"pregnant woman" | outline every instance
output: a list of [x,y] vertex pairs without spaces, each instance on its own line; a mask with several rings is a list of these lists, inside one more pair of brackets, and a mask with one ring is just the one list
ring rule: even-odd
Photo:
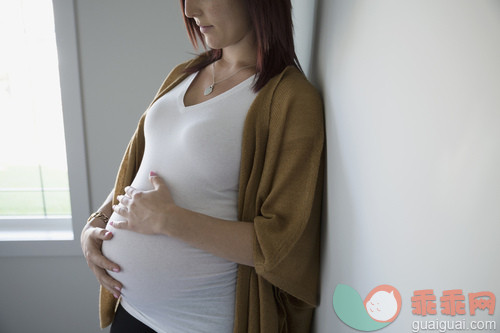
[[130,142],[118,172],[115,188],[96,213],[92,214],[81,234],[82,248],[88,263],[101,285],[100,318],[102,328],[111,324],[111,332],[211,332],[215,333],[246,332],[309,332],[317,297],[324,138],[322,102],[318,94],[302,73],[294,49],[290,0],[180,0],[189,37],[195,47],[200,43],[209,50],[175,68],[168,76],[148,109],[143,115]]

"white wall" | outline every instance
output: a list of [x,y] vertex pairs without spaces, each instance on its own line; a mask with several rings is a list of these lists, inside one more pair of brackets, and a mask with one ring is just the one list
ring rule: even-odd
[[412,314],[411,297],[415,290],[434,289],[439,314],[439,298],[444,290],[463,289],[464,295],[470,292],[490,291],[500,296],[500,262],[497,258],[500,248],[500,175],[500,2],[493,0],[468,1],[464,0],[418,1],[383,0],[375,1],[353,0],[319,0],[317,48],[313,63],[314,78],[323,93],[326,111],[328,169],[322,264],[321,303],[316,315],[316,332],[358,332],[343,324],[333,312],[332,297],[336,284],[347,284],[357,290],[363,299],[373,287],[390,283],[400,291],[404,303],[397,320],[379,332],[411,332],[413,320],[497,320],[497,331],[500,327],[498,316],[472,316],[467,315],[455,317],[437,315],[423,318]]
[[315,20],[317,0],[291,0],[292,6],[292,11],[294,30],[294,36],[295,50],[300,63],[303,70],[306,75],[309,76],[313,65],[311,61],[314,50],[313,44],[315,39],[314,36],[316,25]]

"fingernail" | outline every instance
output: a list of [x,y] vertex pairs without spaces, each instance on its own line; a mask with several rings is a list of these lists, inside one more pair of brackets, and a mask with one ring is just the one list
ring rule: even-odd
[[113,294],[113,296],[117,299],[120,297],[116,294]]
[[[113,234],[109,231],[105,233],[105,237],[110,236],[108,235],[112,235]],[[111,225],[112,225],[112,224],[111,223]]]
[[[114,271],[112,272],[119,272],[119,270],[120,269],[116,268],[111,269]],[[117,288],[119,287],[114,287]],[[118,290],[120,290],[119,288]]]
[[117,286],[113,287],[120,292],[121,292],[121,288]]
[[150,177],[153,177],[158,175],[153,171],[150,172]]
[[113,223],[115,222],[111,221],[108,223],[108,224],[112,226],[115,225]]

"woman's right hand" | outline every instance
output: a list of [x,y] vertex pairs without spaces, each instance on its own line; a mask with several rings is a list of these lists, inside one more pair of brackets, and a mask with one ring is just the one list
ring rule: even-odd
[[81,233],[81,246],[88,265],[93,272],[100,284],[114,295],[115,299],[119,297],[121,293],[122,284],[110,276],[107,271],[119,272],[120,268],[117,264],[111,261],[104,256],[101,249],[103,241],[109,240],[113,237],[112,233],[104,228],[105,224],[97,226],[93,225],[98,223],[95,218],[92,222],[86,224]]

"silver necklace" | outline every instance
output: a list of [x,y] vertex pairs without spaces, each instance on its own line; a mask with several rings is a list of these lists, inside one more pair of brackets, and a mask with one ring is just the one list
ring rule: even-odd
[[256,64],[245,66],[241,68],[237,71],[225,78],[216,82],[215,79],[215,63],[216,62],[212,63],[212,84],[205,88],[204,93],[205,96],[210,95],[213,91],[215,85],[227,80],[232,77],[234,76],[243,70],[247,68],[254,67],[255,65]]

